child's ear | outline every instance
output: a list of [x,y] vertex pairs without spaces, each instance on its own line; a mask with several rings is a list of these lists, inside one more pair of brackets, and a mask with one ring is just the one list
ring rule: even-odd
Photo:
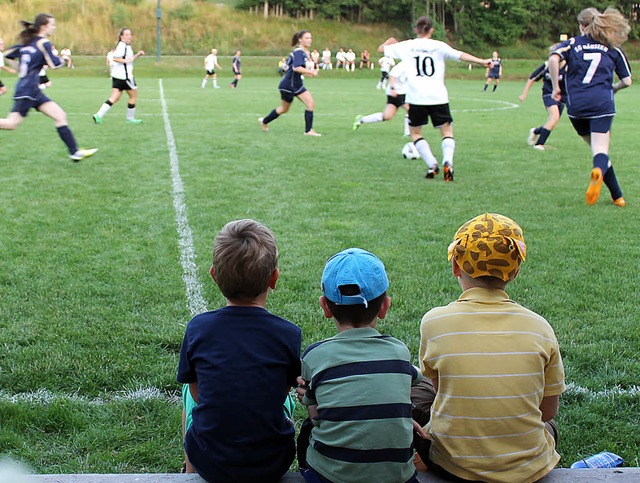
[[452,265],[452,270],[454,277],[459,278],[461,275],[461,270],[458,264],[457,264],[455,256],[453,256],[451,261]]
[[209,272],[213,280],[217,283],[217,281],[215,275],[215,271],[213,265],[210,268]]
[[384,299],[379,311],[377,315],[377,318],[381,319],[385,318],[387,313],[391,306],[391,299],[388,295]]
[[325,318],[332,318],[333,316],[332,312],[327,302],[327,300],[325,296],[324,295],[320,297],[319,301],[324,313]]
[[279,278],[279,268],[276,268],[272,273],[270,276],[269,281],[269,287],[273,290],[275,290],[277,282]]

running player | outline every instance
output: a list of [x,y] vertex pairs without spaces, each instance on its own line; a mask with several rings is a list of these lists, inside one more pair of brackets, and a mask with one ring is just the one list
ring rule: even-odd
[[130,124],[139,124],[143,121],[135,118],[136,104],[138,93],[138,88],[133,75],[134,61],[144,54],[143,49],[134,54],[131,44],[132,38],[132,33],[130,29],[125,27],[120,30],[116,47],[114,52],[113,59],[114,64],[111,70],[112,84],[112,91],[111,95],[103,104],[98,111],[92,116],[95,124],[101,124],[103,118],[115,103],[120,100],[123,91],[126,92],[129,98],[127,109],[126,122]]
[[[526,98],[529,90],[535,82],[543,80],[542,89],[542,99],[548,114],[547,121],[541,126],[530,129],[527,143],[538,150],[544,150],[547,139],[559,121],[565,106],[565,100],[566,94],[563,79],[566,72],[566,62],[562,61],[559,67],[559,79],[562,90],[562,100],[558,101],[552,97],[552,87],[547,61],[538,67],[530,76],[519,99],[523,102]],[[558,43],[549,48],[551,51],[555,50],[560,44]]]
[[202,82],[201,87],[205,89],[208,78],[212,78],[213,86],[215,89],[220,88],[217,84],[217,77],[216,68],[221,71],[221,68],[218,62],[217,53],[217,49],[212,49],[210,54],[205,57],[204,62],[204,67],[206,74]]
[[43,65],[48,65],[52,68],[63,66],[63,61],[52,53],[52,45],[48,38],[55,32],[56,24],[54,17],[48,14],[42,13],[36,16],[34,22],[21,21],[24,28],[20,34],[21,43],[10,48],[5,54],[6,58],[14,60],[19,59],[19,79],[15,87],[14,102],[12,110],[5,119],[0,119],[0,129],[9,130],[14,130],[24,121],[30,109],[35,109],[52,118],[56,127],[58,134],[67,147],[71,159],[76,162],[84,159],[94,154],[98,149],[78,149],[75,139],[68,125],[66,114],[62,108],[46,96],[39,87],[39,73]]
[[[389,83],[386,90],[387,99],[387,103],[383,112],[378,112],[364,116],[358,115],[353,124],[353,130],[357,130],[362,124],[382,122],[393,119],[399,108],[403,108],[408,113],[409,107],[405,100],[408,79],[407,72],[407,62],[400,62],[389,72]],[[409,136],[408,117],[405,115],[404,130],[404,134]]]
[[238,49],[232,59],[232,70],[235,78],[230,85],[231,88],[237,88],[238,83],[242,76],[241,69],[241,51]]
[[281,105],[271,111],[266,117],[258,119],[262,128],[266,133],[269,129],[268,124],[279,117],[279,116],[288,112],[295,96],[305,105],[305,135],[310,136],[322,136],[313,129],[313,124],[315,103],[311,94],[303,84],[303,75],[312,76],[318,76],[318,71],[314,69],[309,69],[305,67],[306,63],[309,59],[309,48],[312,42],[312,34],[307,30],[301,30],[293,35],[292,44],[295,48],[289,55],[287,63],[289,67],[279,85],[279,89],[281,94]]
[[486,76],[487,80],[482,91],[485,92],[492,81],[494,82],[493,91],[491,92],[495,92],[500,82],[500,79],[502,75],[502,63],[497,51],[492,52],[492,66],[487,68],[485,76]]
[[[560,83],[560,63],[563,59],[567,64],[567,72],[565,78],[566,94],[568,115],[577,133],[590,145],[593,158],[590,183],[586,195],[586,203],[591,206],[597,202],[603,181],[608,188],[614,204],[621,207],[626,205],[609,157],[610,131],[615,112],[614,95],[617,91],[629,87],[632,82],[628,60],[619,46],[627,40],[630,29],[627,19],[615,8],[608,7],[603,14],[594,9],[583,10],[578,16],[581,34],[562,43],[549,57],[549,68],[553,89],[553,97],[560,102],[562,98]],[[611,84],[615,73],[620,81]]]
[[399,42],[393,37],[386,40],[378,50],[388,57],[400,59],[407,62],[410,67],[409,81],[406,100],[409,105],[409,126],[410,134],[416,148],[428,167],[426,178],[434,178],[439,172],[438,163],[428,143],[422,136],[422,126],[427,125],[430,117],[433,126],[439,129],[442,137],[442,162],[445,181],[453,181],[453,159],[455,148],[455,142],[453,136],[453,121],[449,107],[448,93],[444,83],[446,58],[490,67],[493,62],[489,59],[482,59],[454,49],[445,43],[431,38],[434,31],[432,20],[424,15],[417,20],[415,30],[418,38]]
[[391,69],[395,64],[395,60],[392,58],[385,55],[378,60],[378,64],[380,68],[381,77],[376,87],[378,89],[386,89],[387,85],[388,85],[389,73]]

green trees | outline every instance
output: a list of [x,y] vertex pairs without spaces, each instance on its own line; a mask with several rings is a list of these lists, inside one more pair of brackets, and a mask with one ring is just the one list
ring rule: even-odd
[[[573,35],[577,33],[576,14],[587,5],[582,0],[369,0],[240,0],[239,9],[259,9],[267,15],[328,19],[362,23],[386,22],[408,26],[414,19],[422,15],[428,15],[446,31],[449,39],[457,43],[472,46],[495,45],[505,46],[520,41],[533,41],[544,45],[563,34]],[[633,0],[620,0],[614,5],[622,11],[634,27],[640,17],[640,4]],[[588,5],[604,10],[612,2],[595,0]],[[631,38],[639,38],[636,29],[632,29]]]

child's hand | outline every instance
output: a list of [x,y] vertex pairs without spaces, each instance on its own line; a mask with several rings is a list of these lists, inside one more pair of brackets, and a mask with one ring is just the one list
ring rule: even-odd
[[430,439],[427,434],[419,423],[412,419],[414,431],[423,439]]
[[306,393],[307,387],[306,389],[307,383],[301,376],[298,376],[296,380],[299,386],[295,389],[297,396],[298,399],[301,403],[303,398]]

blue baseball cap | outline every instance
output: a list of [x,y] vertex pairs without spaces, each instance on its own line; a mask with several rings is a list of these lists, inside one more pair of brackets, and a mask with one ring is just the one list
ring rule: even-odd
[[[388,280],[384,265],[381,260],[371,253],[358,248],[350,248],[340,252],[333,256],[327,261],[322,276],[321,287],[325,296],[331,301],[339,305],[353,305],[362,304],[368,307],[368,302],[385,293],[389,286]],[[340,286],[355,285],[360,288],[360,293],[355,295],[343,295],[340,291]]]

